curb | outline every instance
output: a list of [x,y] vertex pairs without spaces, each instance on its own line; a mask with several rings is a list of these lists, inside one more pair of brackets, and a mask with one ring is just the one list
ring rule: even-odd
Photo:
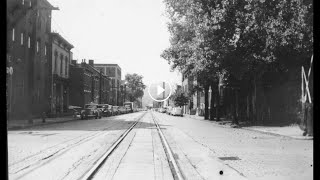
[[53,122],[48,122],[36,124],[28,124],[20,126],[20,125],[13,126],[9,127],[7,127],[7,130],[17,130],[33,127],[37,127],[46,125],[55,124],[67,122],[72,121],[76,121],[81,119],[66,119],[68,120],[64,120]]
[[202,119],[198,119],[189,115],[185,116],[186,117],[187,117],[197,120],[205,121],[210,122],[215,125],[226,128],[234,128],[247,130],[256,132],[264,134],[276,136],[280,137],[284,137],[298,140],[313,140],[313,136],[307,137],[309,136],[297,137],[296,137],[285,135],[280,134],[276,133],[262,131],[260,130],[252,129],[245,127],[240,127],[242,126],[237,127],[233,127],[230,125],[223,124],[219,124],[219,122],[207,120]]
[[280,137],[284,137],[298,140],[313,140],[313,136],[307,137],[309,136],[297,137],[296,137],[285,135],[280,134],[276,133],[262,131],[248,128],[244,127],[242,127],[242,129],[251,131],[256,132],[258,132],[264,134],[276,136]]

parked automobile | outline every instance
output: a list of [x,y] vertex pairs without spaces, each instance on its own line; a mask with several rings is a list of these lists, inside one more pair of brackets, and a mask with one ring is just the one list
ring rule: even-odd
[[162,107],[159,109],[160,114],[161,113],[165,113],[166,111],[166,109]]
[[98,108],[98,104],[96,104],[90,103],[92,104],[87,104],[85,105],[83,110],[81,110],[81,114],[80,115],[81,119],[87,119],[89,117],[95,117],[95,119],[101,118],[102,114],[100,109]]
[[73,110],[73,116],[74,118],[78,118],[79,116],[79,118],[82,116],[80,116],[82,108],[78,106],[69,106],[68,109]]
[[113,115],[119,115],[120,114],[119,107],[120,106],[112,106]]
[[99,104],[98,107],[101,111],[102,116],[107,117],[112,115],[112,110],[108,107],[111,105],[105,104]]
[[131,108],[129,107],[124,107],[126,108],[126,112],[129,113],[131,113]]
[[124,105],[125,107],[129,107],[130,109],[131,114],[133,112],[137,112],[137,107],[135,103],[131,102],[125,102]]
[[174,107],[171,112],[171,115],[176,116],[183,116],[182,108],[178,107]]
[[114,106],[110,105],[109,104],[108,109],[110,116],[111,116],[115,115],[113,111],[113,107]]
[[127,112],[127,108],[123,106],[120,106],[119,109],[120,114],[126,114]]
[[166,114],[169,114],[170,116],[172,109],[171,105],[170,107],[169,105],[166,109]]

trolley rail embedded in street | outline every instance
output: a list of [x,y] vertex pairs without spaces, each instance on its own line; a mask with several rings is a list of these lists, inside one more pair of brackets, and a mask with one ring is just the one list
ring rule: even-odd
[[147,113],[145,113],[139,117],[136,122],[129,127],[118,139],[108,150],[95,164],[83,177],[83,178],[81,179],[86,180],[92,179],[99,170],[100,168],[104,163],[107,159],[113,152],[123,140],[128,134],[136,125],[144,116]]
[[184,179],[180,170],[175,159],[174,160],[173,154],[167,141],[156,119],[152,112],[151,112],[153,120],[157,128],[159,134],[165,151],[168,157],[169,162],[171,169],[172,174],[173,172],[173,177],[178,180],[182,180]]

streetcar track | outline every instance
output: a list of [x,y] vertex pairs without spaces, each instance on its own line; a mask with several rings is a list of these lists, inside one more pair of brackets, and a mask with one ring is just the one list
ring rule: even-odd
[[[54,145],[44,149],[36,153],[19,160],[10,164],[9,163],[9,167],[13,166],[14,165],[25,161],[31,158],[36,156],[40,156],[39,154],[47,152],[47,151],[55,148],[59,146],[64,145],[67,143],[72,142],[78,139],[82,140],[81,139],[81,138],[85,139],[86,138],[94,135],[98,133],[102,133],[100,132],[98,132],[92,133],[91,132],[84,135],[81,135],[71,139],[66,140]],[[113,122],[113,123],[108,126],[108,127],[103,129],[103,130],[107,130],[107,129],[112,127],[117,122]]]
[[175,179],[179,180],[183,180],[184,179],[183,174],[182,174],[177,162],[176,161],[174,157],[174,155],[163,133],[161,130],[161,128],[157,122],[156,118],[152,112],[151,111],[152,118],[157,128],[158,133],[160,137],[161,141],[163,145],[163,147],[167,156],[168,161],[170,166],[170,169],[174,178]]
[[[65,153],[72,149],[72,147],[75,147],[80,145],[102,135],[109,135],[109,132],[99,132],[92,134],[89,136],[83,135],[63,142],[40,151],[42,153],[35,154],[25,158],[9,166],[10,169],[14,169],[15,171],[14,172],[10,172],[10,174],[15,174],[22,173],[22,175],[19,175],[18,179],[32,172],[43,165],[48,163]],[[103,129],[103,130],[107,130],[114,127],[115,126],[113,125],[118,123],[116,122],[111,123],[108,127]],[[118,126],[119,127],[124,127],[129,124],[127,123],[125,123],[125,122]],[[63,143],[69,142],[73,142],[70,144],[66,145]],[[48,150],[53,152],[48,155]],[[61,145],[65,147],[56,148]],[[81,139],[75,142],[74,141],[75,139]],[[22,171],[28,171],[23,173],[22,172]],[[136,118],[140,120],[140,117]],[[83,138],[82,139],[83,136],[87,136]],[[128,122],[131,124],[133,123]],[[27,163],[25,162],[28,161]]]
[[107,151],[106,153],[102,155],[102,157],[97,160],[94,164],[92,168],[87,171],[82,177],[81,179],[85,180],[92,179],[103,165],[104,163],[107,159],[114,151],[120,144],[123,140],[131,131],[136,125],[147,113],[144,113],[143,115],[139,117],[137,121],[126,130],[113,144]]
[[[151,111],[151,116],[155,126],[157,129],[158,134],[160,138],[161,143],[167,157],[167,158],[172,176],[175,179],[179,180],[183,180],[184,179],[176,162],[172,154],[172,152],[161,130],[161,128],[155,119],[155,118],[152,112]],[[138,120],[130,129],[128,132],[124,133],[125,135],[119,138],[113,149],[109,149],[107,153],[100,159],[98,161],[95,166],[88,171],[81,179],[84,180],[90,180],[94,178],[95,177],[106,162],[107,160],[112,154],[124,139],[138,123]],[[125,153],[122,156],[120,161],[117,165],[117,167],[115,171],[112,175],[112,179],[115,174],[120,164],[126,153],[130,147],[132,142],[133,142],[134,137],[133,137],[130,142],[130,143],[127,148]],[[140,118],[142,119],[145,114],[148,114],[146,113]],[[155,128],[151,128],[149,129],[153,129]]]

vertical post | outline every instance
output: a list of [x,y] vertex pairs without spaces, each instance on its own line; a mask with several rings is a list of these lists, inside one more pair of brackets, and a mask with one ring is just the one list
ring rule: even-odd
[[301,95],[301,100],[303,104],[304,101],[304,76],[303,78],[304,69],[302,65],[301,69],[302,67],[301,72],[301,90],[302,94]]
[[124,104],[126,100],[126,84],[124,84]]
[[[163,99],[165,99],[165,90],[163,93]],[[165,82],[163,82],[163,89],[165,89]]]
[[205,115],[204,119],[209,119],[208,104],[209,104],[208,93],[209,89],[208,85],[205,85],[204,92],[205,90]]
[[12,83],[13,85],[12,81],[12,77],[13,75],[10,71],[10,117],[12,113],[12,90],[13,92],[12,88]]
[[101,89],[102,91],[101,87],[102,89],[101,85],[102,87],[102,70],[100,70],[99,77],[99,104],[101,104],[101,99],[102,93]]

